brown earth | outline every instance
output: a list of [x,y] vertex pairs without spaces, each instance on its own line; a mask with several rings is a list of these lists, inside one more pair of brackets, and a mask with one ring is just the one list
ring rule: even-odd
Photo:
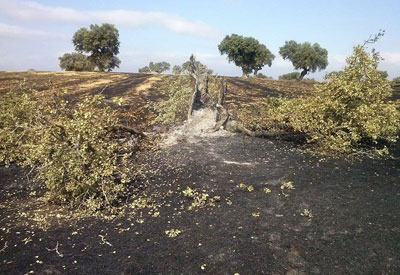
[[[30,183],[18,167],[0,168],[0,273],[7,274],[121,274],[400,274],[400,148],[399,143],[391,149],[394,158],[385,160],[361,159],[356,160],[330,159],[312,156],[290,143],[234,135],[229,137],[200,138],[197,143],[182,141],[178,144],[138,156],[138,162],[145,167],[142,192],[150,201],[134,208],[131,204],[120,209],[122,215],[110,219],[91,217],[77,218],[65,207],[46,204],[39,199],[44,191],[39,184]],[[138,106],[144,102],[164,98],[150,85],[161,78],[148,75],[87,73],[81,74],[24,72],[20,73],[0,73],[0,91],[23,77],[31,77],[43,87],[48,78],[61,87],[70,87],[71,91],[96,92],[108,83],[105,93],[109,96],[127,96]],[[247,82],[238,78],[229,78],[227,99],[230,104],[246,104],[277,93],[298,93],[312,90],[312,84],[298,88],[299,84],[268,80],[251,80]],[[186,196],[189,187],[197,193],[196,199]]]

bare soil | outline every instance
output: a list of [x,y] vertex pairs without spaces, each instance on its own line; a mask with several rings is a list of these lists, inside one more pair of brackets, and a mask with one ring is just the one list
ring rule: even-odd
[[[67,208],[43,203],[40,199],[44,191],[40,185],[28,182],[20,168],[0,168],[0,274],[25,274],[31,272],[38,274],[304,274],[400,274],[400,146],[391,147],[393,158],[384,160],[364,159],[352,160],[320,158],[304,152],[291,143],[234,135],[233,136],[201,137],[194,143],[183,139],[173,145],[138,156],[138,164],[144,165],[147,177],[143,178],[143,193],[151,197],[153,208],[144,208],[138,211],[121,208],[121,216],[110,219],[91,217],[74,219]],[[231,87],[231,99],[244,96],[246,84],[233,80],[228,82]],[[200,194],[209,195],[203,204],[192,205],[197,201],[184,195],[188,187]],[[264,82],[255,93],[267,93],[271,86]],[[126,85],[132,89],[136,75],[128,75]],[[178,230],[176,236],[170,235],[171,229]],[[290,182],[294,189],[282,188]],[[138,85],[150,77],[145,74]]]

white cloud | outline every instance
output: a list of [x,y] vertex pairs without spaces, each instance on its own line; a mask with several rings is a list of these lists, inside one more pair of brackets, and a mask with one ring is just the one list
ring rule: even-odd
[[0,24],[0,37],[16,37],[20,38],[33,37],[40,36],[44,37],[61,38],[67,38],[69,37],[63,34],[48,32],[40,30],[30,29],[25,28],[18,26],[1,23]]
[[24,21],[46,22],[73,23],[85,24],[106,22],[115,24],[122,27],[132,28],[151,27],[162,27],[176,33],[195,35],[210,38],[219,38],[219,34],[214,28],[203,22],[194,20],[188,20],[175,15],[161,12],[147,12],[131,10],[122,10],[124,9],[101,11],[78,10],[70,8],[43,5],[36,2],[28,2],[5,0],[0,0],[0,11],[11,18]]
[[384,59],[383,63],[388,64],[393,64],[400,65],[400,52],[384,52],[380,54]]

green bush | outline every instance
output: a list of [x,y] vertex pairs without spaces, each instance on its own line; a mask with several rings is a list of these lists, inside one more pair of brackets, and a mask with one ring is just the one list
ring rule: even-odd
[[[388,99],[392,94],[392,90],[387,79],[383,77],[377,68],[380,58],[378,53],[374,52],[370,54],[361,46],[355,46],[351,57],[346,58],[347,64],[343,73],[331,75],[329,82],[318,85],[315,92],[310,96],[291,99],[284,99],[268,102],[257,108],[263,108],[261,115],[271,117],[261,118],[251,124],[258,124],[258,128],[269,129],[274,125],[291,132],[305,134],[309,142],[317,146],[318,150],[327,153],[343,153],[347,154],[359,152],[360,146],[365,144],[378,145],[380,141],[395,142],[400,128],[400,112],[396,109],[396,105]],[[377,153],[387,153],[387,149],[383,145]]]
[[86,55],[79,53],[66,53],[61,57],[59,58],[60,62],[59,64],[60,68],[66,71],[94,71],[95,67],[95,66]]
[[188,110],[189,102],[192,95],[192,89],[190,85],[190,77],[186,75],[180,75],[173,77],[164,79],[161,87],[160,88],[162,92],[167,95],[168,99],[164,101],[159,102],[153,105],[153,108],[158,114],[154,121],[163,124],[168,124],[181,123],[186,119]]
[[33,168],[35,181],[43,182],[47,188],[47,196],[49,200],[62,203],[69,203],[74,206],[83,204],[93,211],[114,204],[126,191],[124,184],[132,180],[135,172],[130,161],[131,154],[135,151],[133,137],[119,130],[119,120],[116,111],[105,105],[102,95],[87,96],[75,104],[69,103],[64,94],[56,91],[51,95],[43,95],[21,83],[18,88],[11,90],[0,99],[0,161],[7,164],[14,162],[20,166]]
[[262,73],[257,73],[256,77],[259,78],[270,79],[274,79],[271,77],[269,77],[265,75]]
[[294,72],[285,74],[279,76],[279,80],[299,80],[300,78],[300,73],[298,72]]

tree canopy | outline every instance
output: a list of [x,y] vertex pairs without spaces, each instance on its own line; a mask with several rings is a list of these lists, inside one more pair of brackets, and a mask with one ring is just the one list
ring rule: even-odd
[[172,69],[172,73],[175,74],[181,74],[183,71],[182,67],[178,65],[174,65]]
[[254,75],[266,65],[271,66],[272,62],[275,57],[267,48],[266,46],[262,44],[257,40],[252,37],[245,37],[235,34],[227,35],[218,46],[221,55],[226,54],[228,58],[229,62],[234,62],[236,66],[241,67],[244,75],[248,76],[250,73],[254,72]]
[[86,55],[79,53],[73,52],[75,53],[66,53],[61,57],[59,58],[60,62],[59,64],[60,68],[66,71],[93,71],[95,66],[94,65],[88,58]]
[[80,53],[87,53],[89,59],[96,67],[100,71],[110,71],[116,67],[118,68],[121,61],[116,56],[119,52],[119,48],[120,44],[119,39],[119,33],[115,26],[111,24],[105,23],[100,26],[96,24],[94,25],[90,25],[90,29],[82,28],[75,32],[72,40],[76,50]]
[[284,46],[281,47],[279,52],[283,59],[287,59],[291,61],[295,69],[301,69],[302,71],[299,79],[303,79],[305,75],[309,72],[315,72],[318,68],[318,70],[322,70],[326,68],[328,64],[328,51],[320,46],[317,42],[312,45],[308,42],[302,43],[298,43],[293,40],[289,41],[286,41]]
[[170,69],[170,65],[168,62],[162,61],[164,62],[160,62],[154,63],[155,62],[150,62],[149,65],[139,69],[139,73],[157,73],[159,74]]
[[[205,73],[209,75],[213,74],[213,70],[208,68],[208,67],[200,62],[201,61],[194,60],[194,66],[201,72]],[[190,73],[191,69],[191,61],[189,60],[182,64],[181,69],[182,67],[182,73],[186,73],[186,74]]]

